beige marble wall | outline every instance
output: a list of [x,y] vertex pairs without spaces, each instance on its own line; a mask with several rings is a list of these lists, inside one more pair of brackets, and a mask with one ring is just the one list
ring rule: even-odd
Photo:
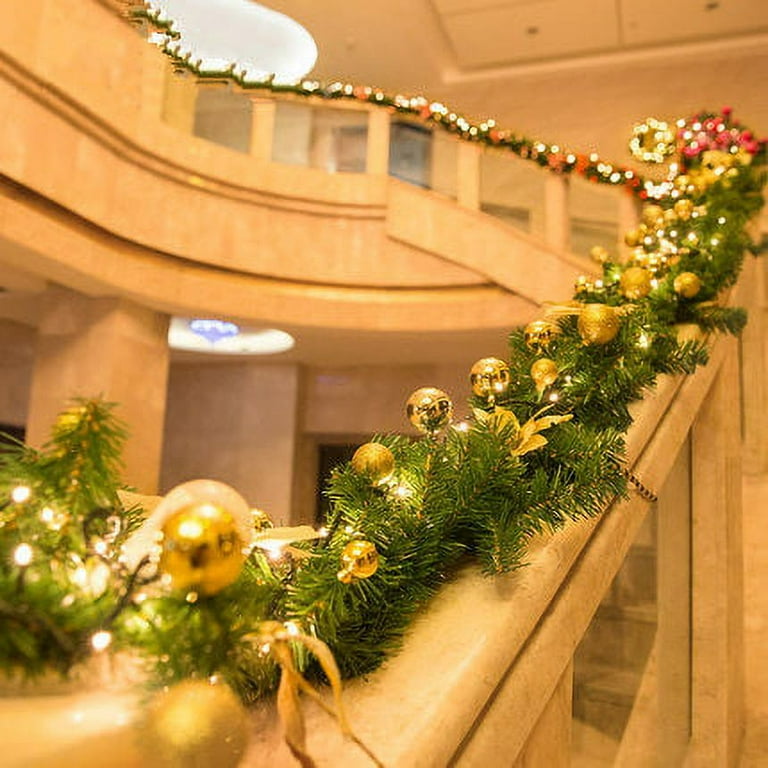
[[7,320],[0,320],[0,423],[21,427],[26,423],[29,392],[34,361],[34,348],[36,332],[34,328]]
[[290,518],[299,403],[300,372],[298,366],[247,362],[224,362],[220,363],[180,363],[172,365],[169,381],[161,485],[164,492],[179,483],[196,478],[209,478],[228,483],[241,493],[251,505],[265,510],[277,522],[288,522]]

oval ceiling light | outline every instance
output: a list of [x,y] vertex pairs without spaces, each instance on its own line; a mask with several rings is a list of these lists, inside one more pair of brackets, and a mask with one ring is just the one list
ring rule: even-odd
[[171,321],[168,336],[169,346],[173,349],[200,352],[211,354],[240,355],[258,355],[275,354],[292,349],[296,342],[291,335],[283,331],[275,329],[251,329],[238,326],[230,322],[207,318],[192,318],[174,317]]
[[293,84],[302,79],[313,67],[317,58],[317,47],[310,33],[292,18],[250,0],[149,0],[147,5],[162,18],[173,22],[173,29],[179,36],[177,41],[166,40],[166,45],[177,55],[183,57],[189,53],[192,61],[196,62],[200,71],[222,71],[232,67],[247,80],[261,81],[272,74],[277,84]]

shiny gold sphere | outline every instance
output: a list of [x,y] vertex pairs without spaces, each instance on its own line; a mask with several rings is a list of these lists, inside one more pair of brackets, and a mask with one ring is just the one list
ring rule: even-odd
[[274,527],[274,523],[265,511],[257,508],[252,508],[251,511],[254,530],[258,532],[269,529]]
[[233,516],[225,509],[209,502],[200,502],[183,507],[169,517],[163,526],[162,552],[159,564],[160,571],[170,576],[172,585],[176,589],[189,589],[207,595],[215,594],[238,579],[245,558],[242,542]]
[[608,343],[616,337],[620,326],[620,318],[615,308],[604,304],[587,304],[583,308],[579,316],[577,328],[585,344],[596,345],[603,345]]
[[663,220],[664,214],[664,209],[660,206],[656,204],[649,204],[644,206],[642,213],[642,220],[646,225],[655,226],[659,219]]
[[138,734],[143,756],[142,765],[151,768],[236,768],[245,754],[249,739],[250,722],[246,711],[231,689],[222,683],[213,685],[206,681],[188,680],[177,684],[156,696],[147,708],[139,724]]
[[550,343],[556,336],[560,334],[560,330],[558,326],[546,320],[536,320],[529,323],[524,330],[524,340],[529,349],[535,350],[548,348]]
[[651,283],[652,277],[651,272],[640,266],[628,267],[621,275],[620,280],[620,289],[623,296],[628,299],[633,300],[641,299],[647,297],[651,290],[652,285]]
[[633,229],[635,230],[630,230],[625,233],[624,240],[625,244],[630,247],[635,247],[639,245],[642,241],[644,233],[638,229]]
[[376,484],[383,482],[391,476],[395,467],[395,461],[394,456],[389,448],[379,443],[370,442],[360,446],[355,452],[351,460],[352,467],[355,472]]
[[535,384],[537,391],[540,392],[555,382],[559,374],[557,364],[552,360],[548,358],[540,358],[533,363],[530,369],[530,374]]
[[424,387],[413,392],[408,399],[406,405],[407,416],[412,425],[424,434],[435,434],[448,426],[452,420],[453,412],[453,405],[448,395],[441,390],[433,387]]
[[689,272],[683,272],[676,276],[673,283],[674,290],[679,295],[685,298],[693,298],[698,294],[701,288],[701,280],[695,273]]
[[510,370],[506,362],[494,357],[487,357],[479,360],[473,365],[470,371],[470,381],[473,392],[476,396],[486,398],[498,396],[506,392],[510,383]]
[[340,557],[342,568],[337,574],[339,581],[346,584],[350,583],[355,579],[366,579],[376,573],[379,565],[379,556],[374,543],[360,539],[351,541],[345,545]]
[[589,253],[592,260],[599,264],[604,264],[610,259],[610,255],[607,249],[600,245],[596,245],[591,248]]

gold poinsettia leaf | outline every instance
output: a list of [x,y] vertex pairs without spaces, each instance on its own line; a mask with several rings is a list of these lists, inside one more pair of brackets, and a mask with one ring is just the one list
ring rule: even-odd
[[520,429],[520,425],[516,415],[510,410],[496,405],[494,410],[490,412],[479,409],[473,409],[474,415],[478,422],[485,424],[495,432],[498,433],[505,431],[511,428],[516,436]]
[[516,447],[512,449],[512,454],[516,456],[520,456],[542,447],[547,444],[548,441],[542,435],[534,434],[523,442],[518,443]]
[[573,414],[566,414],[564,415],[558,415],[543,417],[535,420],[536,428],[536,433],[557,424],[569,421],[573,418]]

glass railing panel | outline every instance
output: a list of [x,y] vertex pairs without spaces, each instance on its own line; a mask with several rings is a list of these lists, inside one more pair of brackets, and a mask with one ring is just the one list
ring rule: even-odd
[[625,561],[600,604],[574,656],[572,747],[572,768],[632,765],[681,765],[690,734],[690,481],[690,444],[687,440],[679,453],[657,503],[652,505],[626,556]]
[[241,152],[248,153],[250,148],[252,104],[248,96],[220,87],[199,87],[195,103],[194,124],[194,135]]
[[272,159],[276,163],[296,165],[321,169],[330,173],[341,172],[364,173],[366,168],[368,112],[314,107],[304,104],[278,101],[276,105]]
[[432,132],[420,124],[403,121],[392,121],[390,128],[389,175],[393,177],[414,185],[425,188],[430,188],[432,176]]
[[586,256],[594,245],[604,246],[611,253],[615,255],[619,236],[619,194],[623,194],[623,189],[619,190],[605,185],[593,183],[572,174],[570,178],[569,191],[569,214],[571,229],[571,251],[577,254]]
[[544,236],[544,189],[546,174],[538,166],[515,157],[501,150],[486,150],[481,154],[480,169],[480,209],[518,228],[539,236]]

